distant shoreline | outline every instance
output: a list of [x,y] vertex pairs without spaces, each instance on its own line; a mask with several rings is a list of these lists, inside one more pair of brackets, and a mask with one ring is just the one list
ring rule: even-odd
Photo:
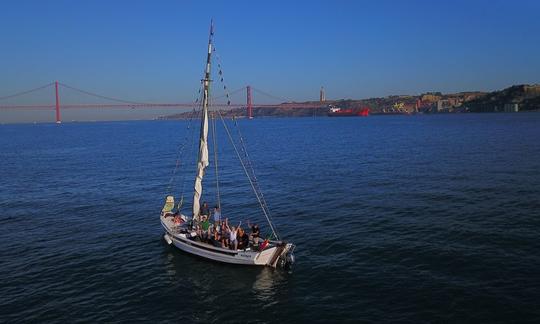
[[[348,99],[321,101],[292,102],[282,103],[272,107],[253,106],[253,117],[257,118],[266,117],[320,117],[328,114],[331,106],[347,109],[356,114],[363,109],[369,109],[371,115],[399,115],[447,113],[470,113],[540,111],[540,85],[515,85],[499,91],[485,92],[474,91],[445,94],[438,92],[430,92],[419,95],[397,95],[379,98],[373,98],[357,100]],[[241,118],[246,116],[246,108],[235,108],[228,110],[221,110],[222,114],[227,117]],[[185,112],[166,116],[161,116],[160,119],[189,119],[193,112]]]
[[[522,112],[540,112],[540,84],[534,85],[515,85],[499,91],[485,92],[474,91],[445,94],[438,92],[429,92],[419,95],[394,95],[380,98],[356,99],[347,99],[320,101],[290,102],[281,103],[271,107],[253,104],[253,118],[280,118],[303,117],[326,117],[330,110],[330,105],[351,111],[354,115],[365,109],[369,109],[369,115],[385,116],[390,115],[441,114],[469,113]],[[188,111],[174,114],[139,118],[91,120],[77,120],[63,121],[63,123],[74,123],[136,121],[190,119],[194,111]],[[246,118],[246,106],[241,108],[221,109],[221,114],[226,118]],[[54,123],[46,120],[45,115],[35,116],[40,121],[14,121],[0,122],[0,125],[45,123]]]
[[[180,121],[188,120],[190,118],[154,118],[150,119],[130,119],[108,120],[75,120],[62,122],[61,124],[57,124],[53,121],[27,122],[4,122],[0,123],[0,127],[4,126],[21,125],[58,125],[59,128],[63,124],[85,124],[96,123],[141,122],[155,122]],[[367,117],[353,117],[347,118],[345,117],[341,118],[322,116],[263,116],[256,117],[257,120],[266,119],[287,119],[302,118],[300,119],[311,118],[337,120],[356,118],[360,119],[378,117],[382,116],[386,118],[389,117],[405,116],[409,117],[414,116],[462,115],[464,115],[459,113],[447,113],[433,114],[420,113],[416,114],[374,114]],[[495,112],[490,113],[482,112],[469,112],[463,114],[470,115],[487,115],[485,114],[501,115],[506,114],[511,115],[520,114],[518,115],[527,114],[537,114],[540,110],[532,110],[530,111],[520,111],[517,113]],[[238,119],[248,119],[245,115],[243,116],[224,116],[224,118],[229,119],[235,118]]]

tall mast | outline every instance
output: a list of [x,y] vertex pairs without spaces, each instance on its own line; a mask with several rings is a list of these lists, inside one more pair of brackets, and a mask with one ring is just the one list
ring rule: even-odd
[[208,141],[208,111],[209,99],[211,64],[212,45],[213,33],[213,21],[211,21],[209,36],[207,59],[204,79],[202,80],[203,84],[203,108],[201,120],[198,161],[197,164],[197,172],[194,185],[193,212],[193,216],[195,219],[199,219],[200,205],[200,199],[203,191],[202,182],[204,175],[205,169],[209,164]]

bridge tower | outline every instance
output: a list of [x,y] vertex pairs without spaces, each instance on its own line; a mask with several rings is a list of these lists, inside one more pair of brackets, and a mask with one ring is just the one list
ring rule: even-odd
[[320,91],[320,103],[326,102],[325,101],[325,91],[323,86],[321,86]]
[[251,86],[248,85],[246,88],[247,92],[247,114],[249,119],[253,119],[252,110],[252,101],[251,90]]
[[61,123],[60,111],[59,92],[58,85],[58,81],[55,81],[55,90],[56,104],[55,108],[56,112],[56,123],[59,124]]

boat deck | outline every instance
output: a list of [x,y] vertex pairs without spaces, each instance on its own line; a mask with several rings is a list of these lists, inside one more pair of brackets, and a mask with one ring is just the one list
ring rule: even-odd
[[[250,241],[249,246],[244,249],[238,249],[234,250],[229,248],[222,247],[220,243],[212,239],[205,242],[197,235],[195,231],[190,230],[186,222],[179,225],[174,223],[173,217],[163,217],[162,215],[161,219],[164,226],[169,234],[176,238],[200,248],[212,251],[234,255],[240,252],[246,252],[256,254],[260,252],[259,246],[255,245]],[[269,243],[265,249],[267,249],[275,246],[275,243]]]

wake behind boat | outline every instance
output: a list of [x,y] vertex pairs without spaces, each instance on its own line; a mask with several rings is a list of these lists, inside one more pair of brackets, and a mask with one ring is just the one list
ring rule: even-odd
[[[160,215],[161,223],[165,231],[164,238],[167,242],[186,252],[212,260],[226,263],[246,265],[268,266],[273,267],[291,265],[294,261],[293,253],[295,245],[282,240],[278,234],[270,216],[270,212],[260,189],[244,145],[244,141],[240,138],[241,148],[239,149],[233,140],[228,127],[219,110],[212,111],[209,115],[210,81],[213,46],[213,25],[211,24],[209,37],[207,59],[204,76],[202,83],[202,104],[200,116],[200,132],[198,144],[198,154],[191,217],[182,213],[183,201],[183,192],[177,204],[174,195],[168,195]],[[216,123],[217,116],[220,119],[258,202],[270,229],[268,236],[263,239],[257,226],[248,224],[251,229],[251,236],[239,226],[234,226],[226,219],[221,219],[221,207],[226,207],[233,215],[235,210],[234,204],[222,206],[219,187],[219,172],[217,156]],[[206,169],[210,164],[208,144],[209,140],[209,122],[213,136],[214,160],[216,179],[217,204],[212,215],[206,203],[201,206],[201,198],[203,194],[203,181]],[[179,164],[177,160],[175,172]]]

